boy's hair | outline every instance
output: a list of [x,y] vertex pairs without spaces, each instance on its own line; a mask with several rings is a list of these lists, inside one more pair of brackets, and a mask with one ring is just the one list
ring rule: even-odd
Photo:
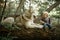
[[49,12],[45,11],[41,13],[41,17],[43,14],[49,14],[47,13]]

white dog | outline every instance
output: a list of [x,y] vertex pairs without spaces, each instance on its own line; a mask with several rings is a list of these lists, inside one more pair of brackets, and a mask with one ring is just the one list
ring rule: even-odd
[[34,23],[34,19],[37,18],[32,12],[31,17],[30,19],[25,16],[24,17],[27,21],[25,23],[26,28],[43,28],[43,25],[38,24]]
[[43,28],[43,25],[37,24],[32,21],[34,20],[28,20],[25,24],[27,28]]
[[2,23],[8,23],[13,24],[14,22],[14,18],[13,17],[9,17],[7,18],[3,20],[2,19]]

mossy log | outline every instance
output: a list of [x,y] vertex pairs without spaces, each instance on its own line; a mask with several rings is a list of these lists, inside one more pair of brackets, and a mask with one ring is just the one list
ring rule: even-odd
[[56,37],[55,32],[52,32],[48,30],[48,32],[44,31],[42,30],[44,29],[32,28],[28,28],[28,29],[24,27],[20,27],[22,28],[19,30],[9,30],[3,27],[0,27],[0,36],[3,36],[1,35],[5,36],[9,34],[10,36],[14,36],[24,39],[29,39],[27,40],[32,39],[55,39],[55,35]]

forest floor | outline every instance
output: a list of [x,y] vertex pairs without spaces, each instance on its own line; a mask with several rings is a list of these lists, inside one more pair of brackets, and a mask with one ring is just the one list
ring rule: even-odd
[[21,27],[21,29],[19,30],[9,30],[3,27],[1,27],[0,30],[0,36],[5,36],[3,37],[8,36],[14,37],[13,38],[13,40],[59,40],[60,38],[60,27],[57,27],[55,31],[51,31],[47,29],[45,32],[43,29],[34,28],[30,29],[31,28],[26,29],[25,27]]

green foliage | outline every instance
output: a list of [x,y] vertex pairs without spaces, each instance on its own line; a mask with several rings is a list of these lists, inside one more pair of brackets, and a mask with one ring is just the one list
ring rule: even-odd
[[1,23],[6,29],[11,30],[20,30],[20,28],[14,24],[6,23]]
[[0,0],[1,3],[4,3],[4,0]]
[[60,11],[60,5],[56,7],[56,11]]
[[13,40],[13,38],[9,37],[1,37],[0,35],[0,40]]
[[60,15],[51,15],[56,18],[60,18]]
[[54,0],[56,1],[60,1],[60,0]]

